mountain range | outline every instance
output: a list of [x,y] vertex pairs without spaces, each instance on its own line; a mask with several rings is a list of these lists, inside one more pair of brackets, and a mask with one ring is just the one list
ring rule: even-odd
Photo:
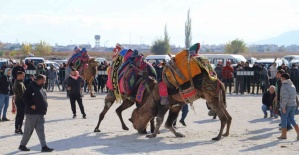
[[296,31],[292,31],[286,32],[278,36],[263,40],[251,43],[254,44],[272,44],[281,45],[279,46],[284,45],[286,46],[291,45],[295,45],[293,44],[299,45],[299,30],[294,30]]

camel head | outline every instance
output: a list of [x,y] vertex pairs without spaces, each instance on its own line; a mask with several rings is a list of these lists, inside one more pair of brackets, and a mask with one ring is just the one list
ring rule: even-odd
[[145,128],[146,130],[147,125],[148,124],[143,122],[142,115],[140,115],[140,110],[141,109],[137,108],[133,110],[131,117],[131,118],[128,120],[132,122],[134,129],[136,129],[138,132],[142,132]]
[[96,58],[90,58],[88,62],[88,66],[95,67],[99,66],[99,62],[94,59]]

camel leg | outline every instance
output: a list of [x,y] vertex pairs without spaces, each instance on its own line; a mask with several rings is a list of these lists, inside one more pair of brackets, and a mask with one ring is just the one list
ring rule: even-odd
[[146,137],[151,138],[157,137],[155,136],[159,133],[159,129],[162,123],[163,123],[164,117],[169,108],[168,109],[168,105],[165,106],[159,105],[158,110],[158,114],[156,120],[157,123],[155,129],[153,133],[146,136]]
[[122,129],[125,130],[129,130],[129,129],[124,122],[122,116],[122,111],[123,111],[130,107],[135,103],[129,100],[124,100],[120,106],[116,109],[116,112],[120,120],[122,125]]
[[177,118],[180,111],[182,107],[180,106],[169,110],[169,114],[167,120],[165,124],[165,127],[171,131],[176,137],[185,137],[185,135],[181,134],[182,133],[176,132],[176,131],[173,127],[173,122],[176,121]]
[[225,136],[229,136],[229,132],[232,119],[232,118],[229,114],[227,110],[223,104],[222,103],[222,107],[220,107],[224,110],[222,110],[224,113],[226,117],[227,121],[226,133],[222,135]]
[[154,117],[150,122],[150,127],[151,133],[154,133],[155,128],[155,124]]
[[229,136],[230,127],[232,119],[232,118],[228,113],[226,109],[223,110],[227,113],[226,117],[227,115],[227,124],[226,133],[222,135],[225,136]]
[[[114,103],[116,99],[115,97],[108,97],[110,98],[109,100],[107,99],[105,99],[105,104],[104,108],[100,114],[99,117],[98,123],[94,131],[95,132],[101,132],[99,129],[100,124],[103,119],[104,119],[105,115],[108,111],[110,108]],[[107,96],[111,95],[108,93],[106,97],[107,98]]]
[[213,119],[216,119],[217,115],[215,114],[213,117]]
[[93,93],[92,86],[93,78],[91,78],[88,82],[88,87],[90,94],[91,97],[96,97]]
[[217,104],[215,110],[215,111],[219,118],[221,122],[221,126],[218,136],[212,139],[213,140],[220,140],[222,135],[223,131],[224,128],[227,123],[228,119],[225,113],[226,109],[224,108],[222,108],[224,107],[220,105],[219,106],[219,101],[218,103],[216,102],[213,103],[218,104],[218,106]]

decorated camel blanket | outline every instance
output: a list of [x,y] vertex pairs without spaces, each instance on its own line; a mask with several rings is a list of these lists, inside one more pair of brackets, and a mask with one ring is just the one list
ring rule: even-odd
[[[201,73],[201,70],[196,59],[190,59],[190,67],[191,77],[189,76],[188,63],[188,58],[189,54],[188,50],[184,50],[180,52],[179,52],[171,62],[169,62],[173,64],[167,65],[165,66],[163,70],[164,76],[167,78],[168,82],[169,82],[177,88],[181,85],[187,82],[192,78],[197,75]],[[173,67],[173,71],[172,69]]]

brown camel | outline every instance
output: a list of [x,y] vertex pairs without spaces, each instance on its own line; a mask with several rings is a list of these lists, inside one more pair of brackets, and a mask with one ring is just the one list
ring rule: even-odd
[[[115,103],[116,99],[116,98],[113,91],[111,90],[109,90],[107,95],[105,98],[105,104],[104,108],[100,114],[99,117],[98,123],[94,131],[95,132],[101,132],[99,129],[100,124],[104,118],[106,113],[107,113],[111,106]],[[122,102],[120,106],[116,109],[116,112],[121,122],[122,128],[124,130],[129,130],[129,129],[124,122],[122,116],[122,112],[127,109],[131,107],[135,103],[134,99],[127,97],[124,95],[122,95]],[[148,87],[152,90],[156,84],[156,81],[151,79],[149,79],[148,82]],[[151,92],[148,92],[146,90],[143,96],[142,103],[145,103],[149,96]],[[148,120],[151,121],[151,131],[153,134],[154,130],[154,119]],[[145,128],[142,130],[138,131],[138,133],[142,134],[146,134],[146,128]],[[140,107],[144,106],[141,103]]]
[[95,75],[96,77],[97,71],[97,67],[99,66],[99,62],[94,59],[95,58],[90,58],[88,61],[88,67],[83,70],[83,74],[81,75],[83,79],[87,81],[88,87],[89,93],[90,91],[90,96],[92,97],[96,97],[93,93],[92,89],[92,85]]
[[[122,116],[122,111],[123,111],[130,107],[135,103],[137,103],[137,105],[137,106],[142,107],[143,104],[147,99],[150,93],[151,93],[150,90],[152,90],[156,84],[156,80],[152,77],[156,77],[156,73],[152,74],[148,73],[153,70],[153,67],[148,63],[147,63],[145,68],[144,69],[146,70],[138,70],[138,74],[142,74],[137,77],[137,78],[135,82],[140,81],[141,78],[145,81],[147,89],[144,90],[144,92],[141,103],[138,103],[136,101],[134,96],[138,93],[138,89],[136,89],[135,88],[131,94],[132,95],[121,94],[122,103],[116,110],[116,112],[121,122],[123,131],[124,130],[129,130],[129,129],[124,122]],[[95,132],[101,132],[99,129],[100,124],[104,118],[106,113],[107,113],[111,106],[115,103],[116,99],[116,97],[114,91],[109,89],[107,96],[105,98],[105,104],[104,108],[100,114],[99,117],[98,123],[94,131]],[[154,121],[152,118],[151,123],[151,130],[153,133],[154,129]],[[138,133],[144,134],[146,133],[146,129],[143,130]],[[135,64],[131,64],[131,68],[136,68]],[[140,86],[142,82],[138,84],[137,84],[136,88]],[[120,85],[122,84],[124,83],[120,83]]]
[[[178,114],[182,107],[186,102],[182,98],[178,90],[174,88],[168,88],[168,97],[169,101],[168,105],[161,105],[160,102],[161,98],[159,94],[159,87],[160,86],[156,85],[148,99],[140,109],[134,109],[132,116],[130,120],[133,124],[133,126],[136,130],[141,131],[145,128],[148,122],[156,116],[157,116],[157,124],[155,130],[152,134],[146,136],[151,138],[156,136],[163,121],[165,114],[169,109],[169,114],[166,122],[164,126],[177,136],[175,137],[184,137],[184,135],[178,132],[176,132],[172,125],[178,116]],[[217,137],[216,137],[211,140],[220,140],[225,126],[227,123],[227,128],[226,133],[222,136],[228,136],[232,118],[227,111],[225,107],[226,105],[225,90],[222,82],[218,81],[212,81],[209,76],[206,70],[202,69],[203,72],[197,76],[193,77],[194,84],[197,91],[197,98],[202,98],[206,100],[208,104],[212,109],[219,117],[221,122],[221,126],[220,131]],[[183,88],[190,88],[190,82],[183,84]]]

